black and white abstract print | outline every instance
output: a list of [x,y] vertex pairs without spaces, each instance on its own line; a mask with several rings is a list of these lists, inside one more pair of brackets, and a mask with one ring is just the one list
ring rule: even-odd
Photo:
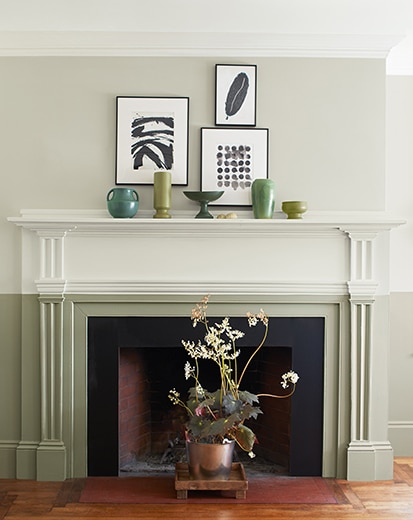
[[165,115],[139,114],[134,113],[131,119],[131,136],[132,140],[131,147],[131,154],[133,162],[133,170],[138,170],[142,168],[154,166],[159,169],[170,170],[173,168],[174,160],[174,114],[169,114]]
[[215,124],[226,126],[255,126],[256,122],[256,97],[257,65],[226,65],[216,64],[216,88],[215,111]]
[[229,88],[228,91],[225,102],[225,108],[226,120],[227,120],[238,113],[242,107],[246,97],[248,93],[249,85],[249,79],[248,74],[244,72],[240,72],[234,79]]
[[217,187],[221,189],[230,189],[235,191],[249,189],[253,180],[252,176],[253,166],[253,149],[251,145],[245,144],[218,144],[216,150],[216,173]]

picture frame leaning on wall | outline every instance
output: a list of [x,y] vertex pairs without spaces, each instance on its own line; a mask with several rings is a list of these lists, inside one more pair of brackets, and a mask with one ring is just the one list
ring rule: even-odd
[[215,126],[256,126],[256,99],[257,65],[231,65],[217,64],[215,67]]
[[189,119],[189,97],[154,97],[132,96],[117,96],[116,101],[116,168],[115,181],[117,185],[124,184],[153,184],[154,172],[162,170],[167,170],[171,172],[172,185],[179,185],[186,186],[188,182],[188,141]]
[[268,152],[269,132],[268,128],[201,128],[201,191],[208,191],[223,190],[224,194],[215,202],[210,205],[223,205],[252,206],[251,191],[252,182],[257,178],[268,178]]

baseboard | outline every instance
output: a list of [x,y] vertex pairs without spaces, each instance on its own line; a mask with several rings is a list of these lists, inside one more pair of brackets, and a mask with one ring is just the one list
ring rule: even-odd
[[393,463],[394,453],[391,444],[387,441],[365,441],[358,440],[350,442],[347,452],[347,479],[351,481],[362,481],[391,480],[393,477]]
[[413,421],[390,421],[388,424],[388,435],[394,451],[395,456],[402,456],[413,457]]
[[19,443],[17,440],[7,440],[3,441],[0,441],[0,478],[16,478],[16,453],[17,447]]

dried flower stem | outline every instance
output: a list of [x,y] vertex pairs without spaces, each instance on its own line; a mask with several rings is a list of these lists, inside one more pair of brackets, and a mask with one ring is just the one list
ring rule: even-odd
[[293,390],[289,393],[284,395],[266,394],[268,393],[258,394],[257,393],[257,397],[268,397],[282,399],[290,397],[294,394],[296,387],[295,383]]
[[238,381],[238,389],[245,373],[249,365],[252,360],[262,347],[266,340],[268,333],[268,323],[263,322],[265,327],[265,331],[262,339],[260,343],[254,352],[250,357],[247,362],[244,368]]

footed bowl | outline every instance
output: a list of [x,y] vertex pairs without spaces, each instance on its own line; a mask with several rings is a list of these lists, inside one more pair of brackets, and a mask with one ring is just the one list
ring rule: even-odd
[[194,218],[214,218],[212,214],[208,210],[208,203],[212,202],[218,199],[223,195],[224,191],[183,191],[184,195],[190,200],[195,201],[199,203],[201,207],[199,213]]
[[287,215],[288,219],[302,219],[303,214],[307,211],[307,201],[283,201],[282,204],[282,211]]

